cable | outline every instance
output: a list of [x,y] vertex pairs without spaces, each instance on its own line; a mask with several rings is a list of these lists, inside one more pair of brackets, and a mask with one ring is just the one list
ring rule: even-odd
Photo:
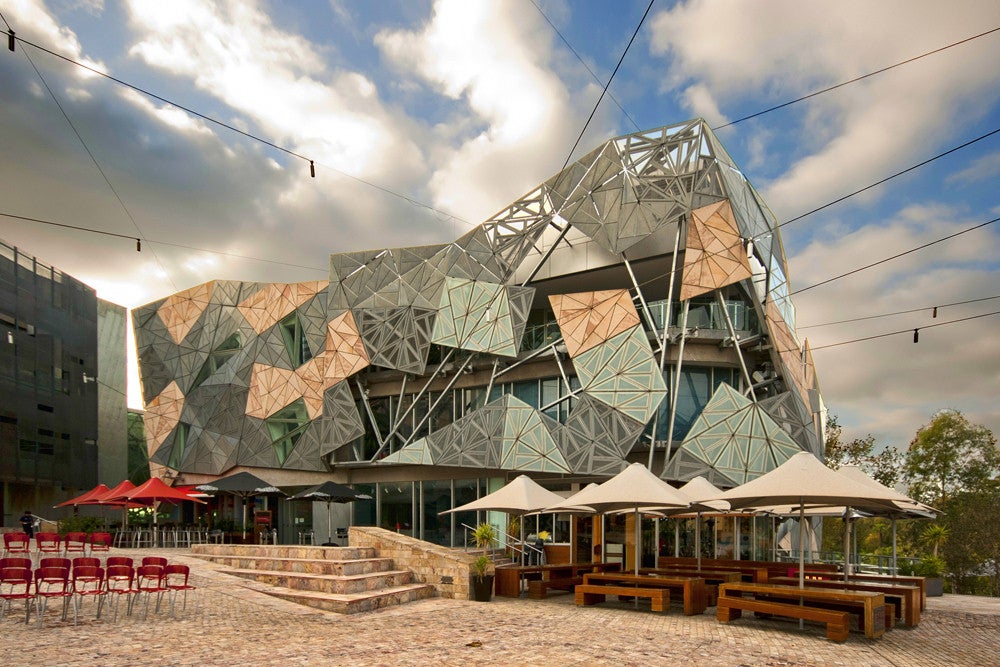
[[[535,0],[528,0],[538,12],[589,73],[598,84],[603,84],[598,76],[593,72],[585,61],[566,38],[549,18]],[[638,132],[642,129],[627,111],[623,107],[613,94],[608,93],[609,96],[625,117],[630,121]]]
[[931,310],[935,311],[939,309],[997,299],[1000,298],[1000,295],[943,304],[899,311],[874,315],[809,325],[797,325],[797,330],[822,327],[889,317],[899,315],[916,313]]
[[844,82],[814,92],[798,98],[715,127],[710,129],[717,130],[722,129],[736,124],[791,105],[847,85],[851,84],[923,58],[943,51],[990,34],[999,31],[1000,27],[979,34],[905,60]]
[[[813,351],[855,343],[887,337],[895,335],[916,333],[916,331],[968,321],[996,315],[1000,314],[999,310],[994,312],[962,318],[945,322],[941,322],[920,327],[901,330],[835,343],[809,348]],[[792,350],[791,351],[798,352],[798,350]]]
[[[886,182],[923,166],[968,146],[978,142],[1000,132],[1000,127],[994,130],[926,160],[862,188],[800,215],[779,224],[775,227],[780,229],[785,226],[831,206]],[[763,234],[753,238],[755,239],[767,234]]]
[[[171,242],[152,239],[143,239],[150,244],[156,244],[180,248],[242,259],[257,261],[304,269],[320,271],[328,274],[328,269],[257,257],[190,246]],[[17,215],[0,211],[0,216],[23,221],[32,222],[74,230],[120,238],[135,240],[134,237],[107,231],[93,229],[25,216]]]
[[604,87],[587,120],[580,132],[560,171],[563,171],[568,165],[585,132],[599,107],[600,104],[610,85],[635,39],[653,5],[656,0],[650,0],[649,4],[646,9],[640,21],[632,35],[612,73]]
[[930,242],[911,249],[844,273],[830,278],[801,289],[790,292],[789,297],[862,271],[923,249],[936,244],[956,237],[992,224],[1000,220],[1000,216],[991,220]]
[[[261,137],[237,128],[231,125],[137,86],[35,43],[16,36],[17,41],[84,69],[137,92],[186,112],[192,115],[297,158],[309,163],[314,176],[314,167],[318,162],[295,151],[281,146]],[[321,165],[337,173],[413,204],[468,224],[472,224],[460,217],[438,209],[395,191],[339,170],[327,164]]]

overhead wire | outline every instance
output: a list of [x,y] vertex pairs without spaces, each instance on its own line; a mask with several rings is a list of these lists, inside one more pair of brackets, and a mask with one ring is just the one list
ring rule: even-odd
[[[850,344],[883,338],[897,335],[914,333],[921,330],[965,322],[991,316],[1000,315],[1000,311],[996,311],[962,318],[949,321],[935,323],[922,326],[915,328],[910,328],[844,341],[809,348],[813,351]],[[793,350],[795,353],[799,350]]]
[[401,199],[413,205],[421,207],[467,224],[473,224],[460,217],[437,208],[394,190],[348,173],[269,140],[186,106],[74,59],[19,36],[15,36],[16,41],[74,65],[155,100],[174,107],[194,116],[291,156],[309,163],[312,176],[315,177],[315,165],[319,164],[328,169],[365,185]]
[[792,100],[737,119],[719,126],[712,127],[713,130],[719,130],[768,113],[787,107],[791,105],[834,90],[839,88],[885,72],[890,70],[916,61],[926,57],[986,36],[1000,30],[1000,26],[992,29],[916,56],[851,79],[808,94]]
[[994,223],[1000,220],[1000,216],[985,222],[944,237],[935,240],[885,258],[869,264],[838,275],[806,287],[790,292],[789,296],[801,293],[868,269],[926,248],[978,229],[985,227]]
[[882,319],[901,315],[918,313],[927,311],[931,311],[936,314],[937,310],[956,306],[982,302],[991,300],[1000,299],[1000,295],[985,297],[955,302],[945,303],[928,306],[873,315],[840,320],[809,325],[797,325],[797,330],[816,328],[877,319]]
[[[583,66],[597,83],[603,85],[603,83],[598,76],[590,67],[581,55],[577,51],[535,0],[528,0],[577,59]],[[625,117],[630,121],[637,131],[642,129],[612,93],[608,92],[608,96],[615,104]]]

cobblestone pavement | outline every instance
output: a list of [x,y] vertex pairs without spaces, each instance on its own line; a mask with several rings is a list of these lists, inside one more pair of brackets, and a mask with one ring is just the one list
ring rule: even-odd
[[1000,665],[1000,600],[959,596],[931,597],[918,629],[897,628],[876,641],[854,634],[844,643],[830,643],[821,627],[744,618],[729,624],[717,623],[711,608],[703,616],[685,617],[676,606],[664,615],[614,602],[586,608],[577,608],[569,595],[556,594],[546,601],[496,598],[488,604],[436,598],[350,617],[324,612],[266,596],[256,584],[220,573],[215,566],[185,555],[185,550],[161,550],[174,562],[190,563],[198,602],[170,618],[167,606],[143,620],[140,612],[112,623],[109,613],[96,620],[94,601],[85,601],[78,626],[62,621],[56,607],[51,605],[41,629],[24,625],[23,607],[17,607],[0,622],[0,643],[18,654],[12,665],[121,666],[304,665],[636,665],[759,666],[782,667],[813,665],[873,666]]

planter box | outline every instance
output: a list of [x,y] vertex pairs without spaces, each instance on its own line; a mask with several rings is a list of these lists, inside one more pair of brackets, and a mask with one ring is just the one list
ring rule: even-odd
[[493,593],[494,579],[494,575],[485,575],[481,578],[471,574],[470,579],[470,587],[471,599],[475,601],[486,602],[490,601]]
[[925,588],[927,597],[938,597],[943,596],[943,578],[937,577],[927,577],[925,581]]

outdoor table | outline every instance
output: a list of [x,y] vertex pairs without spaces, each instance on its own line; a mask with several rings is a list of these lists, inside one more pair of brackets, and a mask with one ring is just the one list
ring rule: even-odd
[[536,580],[549,581],[578,578],[589,572],[598,572],[615,571],[620,569],[621,563],[586,562],[584,563],[571,563],[521,566],[513,565],[496,567],[495,572],[494,583],[496,596],[503,597],[519,597],[522,589],[522,580]]
[[[851,573],[848,581],[879,583],[888,583],[917,586],[920,590],[920,611],[926,610],[926,578],[918,576],[889,575],[858,573]],[[843,574],[807,569],[804,571],[806,579],[843,580]],[[798,568],[789,569],[789,576],[798,576]]]
[[[885,616],[885,598],[883,593],[807,586],[803,588],[791,585],[747,583],[720,584],[718,604],[720,621],[723,619],[723,610],[728,608],[727,598],[737,598],[733,608],[738,608],[739,598],[749,597],[755,600],[766,600],[785,599],[799,602],[800,606],[825,609],[840,609],[846,607],[853,609],[859,615],[859,625],[867,638],[876,638],[882,636],[887,628],[887,622]],[[785,611],[766,612],[796,617],[793,605],[783,604]]]
[[717,595],[718,584],[742,582],[743,573],[732,570],[699,570],[695,568],[678,567],[664,568],[640,568],[640,574],[666,576],[691,576],[703,578],[706,583],[707,606],[714,606]]
[[683,592],[683,605],[685,615],[695,615],[703,613],[707,606],[706,586],[703,578],[696,576],[673,575],[675,576],[639,575],[624,573],[593,573],[584,575],[583,585],[597,587],[604,586],[615,587],[656,588],[679,589]]
[[[844,588],[854,590],[881,592],[887,597],[899,601],[897,612],[899,617],[906,626],[915,627],[919,624],[921,607],[919,587],[913,585],[897,584],[890,582],[864,582],[851,579],[846,582],[842,580],[824,579],[808,579],[808,586],[833,589],[838,588]],[[797,585],[799,580],[795,577],[774,577],[771,582],[778,584]]]

